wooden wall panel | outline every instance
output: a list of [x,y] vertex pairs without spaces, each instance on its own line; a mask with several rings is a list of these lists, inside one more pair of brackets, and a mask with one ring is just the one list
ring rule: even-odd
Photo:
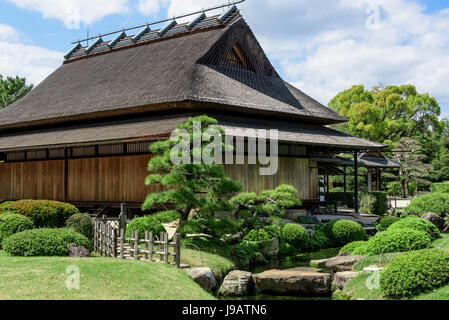
[[72,159],[68,161],[68,201],[77,202],[142,202],[148,193],[155,191],[155,187],[147,187],[143,184],[148,173],[147,168],[151,155],[141,155],[139,156],[112,157],[100,158],[78,159]]
[[0,200],[31,199],[47,199],[64,200],[64,192],[63,185],[64,169],[62,160],[54,160],[50,161],[21,162],[13,163],[0,163]]
[[[158,186],[147,187],[143,184],[148,173],[147,168],[151,155],[77,159],[68,160],[68,201],[77,202],[143,202],[148,193],[160,191]],[[51,199],[64,201],[64,160],[8,163],[0,163],[0,200],[23,199]],[[318,198],[318,171],[308,159],[294,158],[279,158],[279,171],[274,176],[260,176],[259,171],[259,165],[225,165],[228,176],[243,184],[244,190],[258,192],[269,189],[273,189],[281,184],[290,184],[299,189],[301,199]]]
[[298,189],[300,198],[304,200],[316,198],[316,192],[312,192],[314,189],[313,183],[318,184],[318,179],[317,170],[310,168],[310,163],[309,159],[299,158],[281,158],[279,160],[279,167],[277,173],[272,176],[260,176],[259,171],[260,165],[225,165],[226,171],[229,177],[241,183],[244,190],[258,193],[264,190],[273,189],[282,184],[287,184],[295,186]]

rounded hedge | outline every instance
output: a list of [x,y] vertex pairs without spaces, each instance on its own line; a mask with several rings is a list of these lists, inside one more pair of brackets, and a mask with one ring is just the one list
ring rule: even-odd
[[439,249],[429,249],[410,252],[405,253],[395,258],[381,271],[380,278],[380,284],[382,293],[391,298],[399,298],[412,296],[440,287],[449,283],[449,252]]
[[7,208],[8,212],[22,215],[31,219],[37,228],[43,228],[47,227],[52,228],[57,228],[64,227],[68,218],[73,215],[81,212],[74,206],[69,204],[50,200],[21,200],[9,204]]
[[287,224],[285,225],[284,225],[281,231],[281,236],[284,241],[298,248],[302,248],[305,247],[310,239],[308,234],[305,228],[299,225],[293,224]]
[[385,253],[410,251],[410,249],[415,250],[424,249],[430,246],[432,242],[431,236],[428,233],[414,229],[401,228],[403,229],[388,230],[377,234],[371,238],[362,246],[355,249],[352,254],[355,255],[367,255],[365,256],[379,255],[383,252]]
[[85,214],[76,214],[70,217],[69,217],[66,223],[66,227],[69,228],[73,229],[77,232],[83,235],[90,240],[94,239],[93,238],[93,228],[92,221],[89,215]]
[[57,229],[43,228],[41,229],[37,229],[27,230],[13,235],[7,238],[2,241],[2,246],[4,250],[14,256],[67,256],[68,252],[67,248],[67,244],[74,243],[79,246],[83,246],[90,251],[92,250],[91,241],[84,236],[71,229],[65,228]]
[[32,221],[24,216],[13,214],[0,214],[0,249],[2,240],[12,235],[26,230],[33,229],[34,225]]
[[366,239],[366,234],[362,226],[358,223],[354,221],[348,220],[338,220],[327,223],[325,230],[328,236],[331,241],[337,246],[343,246],[351,242],[356,241],[362,241]]
[[385,216],[387,217],[383,217],[378,221],[377,226],[378,230],[383,231],[385,231],[389,226],[398,221],[400,219],[394,216]]
[[126,236],[129,238],[131,230],[135,230],[139,231],[139,236],[143,238],[145,231],[153,232],[154,235],[158,236],[162,232],[166,232],[165,228],[163,227],[162,223],[168,223],[180,219],[180,215],[177,211],[169,210],[170,211],[165,211],[153,214],[148,216],[136,218],[131,221],[127,226]]
[[268,240],[272,239],[272,238],[268,232],[266,230],[262,229],[257,230],[253,229],[244,237],[244,240],[249,241],[257,241]]
[[352,254],[354,250],[360,247],[365,245],[366,243],[366,241],[354,241],[350,243],[349,243],[342,248],[339,252],[339,254],[346,253]]
[[444,218],[449,214],[449,193],[430,193],[418,197],[412,200],[409,206],[404,209],[404,215],[416,215],[420,217],[424,214],[431,212],[435,213]]
[[434,240],[440,237],[440,233],[438,228],[431,222],[427,220],[419,218],[415,216],[409,216],[398,221],[392,224],[387,230],[391,230],[412,229],[425,232],[429,234],[432,238]]

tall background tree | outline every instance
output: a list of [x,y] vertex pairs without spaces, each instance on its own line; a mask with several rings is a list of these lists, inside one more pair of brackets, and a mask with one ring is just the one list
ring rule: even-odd
[[438,118],[440,114],[440,107],[436,99],[426,93],[420,94],[413,85],[390,86],[384,87],[377,86],[367,91],[363,85],[358,85],[339,93],[328,105],[350,121],[337,127],[339,129],[359,137],[382,143],[391,145],[405,137],[421,137],[417,140],[428,139],[435,132],[441,132],[441,124]]
[[414,183],[422,185],[429,185],[433,168],[432,165],[424,163],[427,156],[422,153],[422,147],[418,141],[407,137],[403,137],[395,145],[395,151],[400,151],[393,154],[393,158],[401,163],[402,167],[400,169],[399,176],[401,187],[402,197],[406,198],[409,197],[409,184]]
[[15,78],[11,77],[4,79],[2,75],[0,75],[0,109],[4,108],[9,105],[18,100],[24,96],[33,89],[33,85],[26,85],[26,78],[19,78],[17,75]]

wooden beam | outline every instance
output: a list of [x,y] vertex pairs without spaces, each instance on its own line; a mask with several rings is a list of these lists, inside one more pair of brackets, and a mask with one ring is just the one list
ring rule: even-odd
[[358,151],[354,151],[354,198],[355,204],[354,202],[355,208],[355,215],[358,216],[359,214],[359,204],[358,185]]

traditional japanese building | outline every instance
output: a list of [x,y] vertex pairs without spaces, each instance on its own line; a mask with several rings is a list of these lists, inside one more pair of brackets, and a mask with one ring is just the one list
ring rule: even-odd
[[315,158],[332,156],[343,152],[380,151],[383,145],[330,129],[325,126],[345,122],[344,118],[285,81],[278,74],[237,8],[233,7],[222,15],[207,17],[204,12],[187,23],[177,24],[174,20],[157,31],[145,26],[135,34],[127,35],[125,31],[117,33],[108,41],[103,35],[86,46],[78,44],[66,55],[63,64],[47,78],[23,98],[0,111],[0,201],[30,198],[37,199],[51,199],[81,204],[109,203],[114,204],[124,202],[138,206],[149,192],[156,191],[155,186],[144,186],[148,161],[152,156],[147,149],[151,142],[168,137],[176,125],[193,116],[206,115],[216,118],[228,134],[235,129],[277,129],[279,133],[279,170],[274,176],[262,176],[258,174],[259,165],[230,165],[226,166],[229,176],[241,182],[247,191],[258,191],[273,188],[280,184],[291,184],[298,188],[302,200],[319,199],[319,165]]

